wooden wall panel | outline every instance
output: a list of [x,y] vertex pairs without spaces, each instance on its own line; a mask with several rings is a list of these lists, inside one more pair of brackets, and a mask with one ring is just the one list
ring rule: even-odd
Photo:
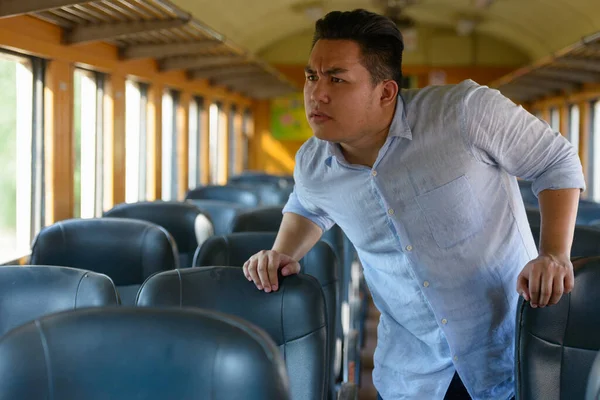
[[48,63],[46,73],[45,100],[45,166],[45,185],[46,225],[51,224],[57,221],[73,217],[74,205],[74,160],[73,137],[73,67],[71,63],[55,60]]
[[184,92],[180,95],[177,107],[177,148],[178,194],[178,199],[183,200],[188,189],[189,167],[189,151],[188,147],[189,143],[189,109],[191,98],[190,94],[188,92]]
[[162,168],[162,109],[162,99],[164,88],[161,84],[153,84],[148,91],[148,100],[147,143],[148,147],[147,170],[147,194],[148,200],[155,200],[161,198],[162,184],[161,176]]
[[113,107],[112,136],[113,141],[110,151],[112,154],[112,163],[113,169],[111,178],[113,190],[112,203],[114,205],[125,202],[126,168],[126,128],[125,105],[125,88],[126,80],[124,75],[116,74],[112,74],[110,78],[112,89],[112,103]]

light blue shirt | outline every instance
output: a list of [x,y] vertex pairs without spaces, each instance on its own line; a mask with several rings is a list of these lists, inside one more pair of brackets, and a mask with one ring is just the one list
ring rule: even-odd
[[356,247],[375,304],[381,312],[372,381],[384,400],[409,399],[442,400],[456,369],[474,400],[508,399],[514,394],[514,348],[517,276],[525,265],[538,255],[515,176],[534,181],[532,187],[536,195],[544,189],[585,188],[581,164],[574,148],[565,138],[541,121],[494,90],[468,80],[456,85],[436,86],[401,92],[389,134],[372,168],[347,163],[337,144],[310,138],[296,154],[295,189],[283,211],[305,216],[327,231],[336,222]]

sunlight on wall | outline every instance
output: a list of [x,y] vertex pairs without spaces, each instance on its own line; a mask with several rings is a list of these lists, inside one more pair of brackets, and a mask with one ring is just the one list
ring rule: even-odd
[[125,98],[126,102],[126,177],[126,186],[125,201],[129,203],[139,201],[139,195],[140,153],[140,133],[141,115],[140,111],[141,107],[141,93],[137,85],[133,82],[128,80],[126,84]]
[[81,119],[81,211],[81,218],[95,218],[96,173],[96,136],[97,88],[94,78],[82,72],[81,77],[81,107],[80,111]]
[[297,142],[293,142],[293,149],[288,148],[290,143],[286,147],[286,143],[274,139],[269,131],[264,131],[260,133],[261,141],[261,149],[263,153],[258,157],[263,157],[263,163],[264,171],[270,173],[290,173],[293,171],[295,163],[295,153],[297,149]]

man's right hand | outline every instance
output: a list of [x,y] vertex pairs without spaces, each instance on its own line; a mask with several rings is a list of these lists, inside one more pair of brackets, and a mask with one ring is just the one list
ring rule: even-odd
[[300,273],[300,266],[298,262],[286,255],[273,250],[264,250],[252,256],[244,265],[243,270],[244,274],[248,280],[253,282],[259,290],[263,290],[267,293],[278,290],[278,271],[281,267],[281,272],[284,277],[290,275]]

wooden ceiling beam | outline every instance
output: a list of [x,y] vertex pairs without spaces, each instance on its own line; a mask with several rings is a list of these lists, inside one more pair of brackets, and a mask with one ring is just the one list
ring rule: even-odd
[[180,27],[188,23],[191,17],[188,14],[187,18],[177,18],[162,20],[133,21],[99,24],[80,26],[76,26],[69,30],[65,30],[63,38],[64,43],[69,44],[77,44],[115,39],[124,36],[140,33]]
[[0,0],[0,18],[12,17],[15,16],[35,12],[39,12],[64,7],[68,6],[88,3],[89,1],[58,0],[57,0]]
[[204,56],[182,57],[173,57],[164,59],[159,62],[159,70],[164,71],[181,70],[194,69],[208,67],[215,67],[219,66],[224,67],[245,63],[247,58],[236,55],[229,55],[227,56]]
[[121,59],[127,60],[145,58],[163,58],[198,53],[217,48],[223,45],[221,41],[210,39],[193,42],[186,42],[159,44],[146,44],[129,46],[121,49],[120,52]]
[[244,74],[262,71],[260,68],[254,65],[250,64],[251,65],[241,65],[226,67],[211,67],[195,70],[190,71],[189,75],[191,79],[209,79],[213,78],[216,79],[226,77],[234,76],[238,76]]

